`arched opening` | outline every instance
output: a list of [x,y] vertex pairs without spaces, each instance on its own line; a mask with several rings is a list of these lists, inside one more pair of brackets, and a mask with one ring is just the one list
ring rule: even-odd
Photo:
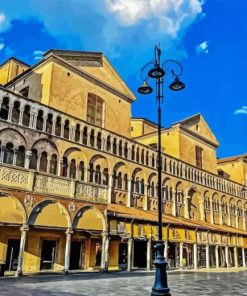
[[136,152],[136,162],[139,162],[139,147],[137,147]]
[[100,149],[101,149],[102,142],[101,133],[102,132],[98,132],[97,139],[97,148]]
[[61,118],[59,115],[56,119],[55,130],[55,135],[60,136],[61,136]]
[[85,177],[85,170],[84,161],[80,161],[79,166],[79,172],[80,176],[79,174],[79,179],[82,181],[84,181]]
[[61,176],[67,177],[68,175],[68,161],[67,157],[64,156],[63,159],[63,161],[61,165]]
[[101,174],[100,165],[98,165],[96,166],[95,175],[95,183],[97,184],[101,184]]
[[8,97],[4,97],[1,105],[0,114],[0,118],[4,120],[7,120],[8,119],[9,107],[9,99]]
[[69,139],[69,124],[70,124],[68,119],[67,121],[66,119],[64,126],[64,138]]
[[83,132],[83,144],[86,145],[87,145],[87,127],[84,127]]
[[191,189],[188,194],[190,198],[188,198],[188,204],[189,218],[194,220],[196,221],[200,220],[200,212],[199,197],[198,192],[193,189]]
[[123,149],[122,144],[122,140],[120,140],[119,143],[119,156],[122,156]]
[[37,168],[37,158],[38,160],[37,154],[37,150],[35,149],[30,150],[32,151],[31,160],[30,158],[29,168],[32,169],[36,170]]
[[53,154],[50,161],[50,173],[55,175],[56,173],[57,175],[57,155],[55,154]]
[[20,103],[19,101],[15,101],[14,104],[12,112],[12,122],[17,124],[19,123],[20,111]]
[[93,148],[94,147],[95,141],[94,131],[92,128],[90,135],[90,144]]
[[47,152],[43,151],[41,154],[40,163],[40,171],[43,172],[47,172],[47,162],[48,164],[47,157]]
[[76,160],[74,159],[72,159],[70,163],[70,176],[69,174],[70,178],[74,178],[75,180],[76,176]]
[[38,113],[36,127],[36,129],[42,131],[43,129],[43,124],[44,120],[43,117],[43,110],[39,110]]
[[111,150],[111,137],[109,136],[107,136],[107,151],[110,152]]
[[3,162],[7,164],[11,164],[12,166],[13,162],[13,158],[14,154],[13,145],[12,143],[7,143],[5,148]]
[[127,158],[128,158],[128,145],[129,144],[125,143],[124,150],[124,157]]
[[30,106],[28,105],[26,105],[24,109],[23,118],[22,124],[25,126],[29,127],[30,119]]
[[53,115],[49,113],[47,118],[46,127],[46,132],[48,133],[52,133],[53,121]]
[[78,142],[80,141],[80,124],[78,124],[76,125],[75,134],[75,141]]
[[25,147],[23,146],[19,146],[18,151],[17,149],[16,165],[22,167],[24,167],[25,161]]
[[114,138],[113,143],[113,154],[115,154],[116,156],[117,150],[117,142],[116,138]]
[[103,171],[103,180],[102,184],[107,186],[109,181],[109,177],[108,168],[105,168]]

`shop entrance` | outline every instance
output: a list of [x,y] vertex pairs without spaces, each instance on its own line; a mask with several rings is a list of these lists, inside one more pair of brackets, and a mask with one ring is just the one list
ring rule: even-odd
[[19,251],[20,245],[20,240],[18,239],[9,239],[8,242],[7,254],[6,261],[6,270],[13,271],[17,270],[18,262]]
[[56,246],[56,241],[48,240],[43,240],[42,242],[41,259],[40,270],[52,270],[54,267],[55,260]]
[[119,243],[119,257],[118,264],[120,269],[127,269],[127,262],[128,258],[127,257],[128,251],[128,247],[127,243]]
[[70,265],[69,269],[72,270],[76,270],[81,269],[83,264],[82,259],[83,243],[79,241],[73,241],[71,242],[70,259]]
[[206,267],[206,246],[200,246],[202,245],[198,246],[197,250],[198,254],[198,267]]
[[180,260],[179,245],[180,244],[176,243],[169,242],[168,245],[168,259],[169,267],[172,269],[181,267],[180,266]]
[[134,241],[134,267],[141,268],[146,268],[147,266],[147,245],[146,241]]
[[229,266],[232,267],[234,266],[234,248],[233,247],[229,247]]
[[209,261],[210,267],[216,267],[216,263],[215,252],[215,246],[209,246]]

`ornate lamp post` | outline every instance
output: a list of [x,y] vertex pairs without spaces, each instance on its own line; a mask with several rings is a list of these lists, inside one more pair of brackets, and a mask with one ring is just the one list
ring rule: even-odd
[[[164,243],[162,239],[162,170],[161,147],[161,103],[163,100],[163,85],[165,73],[165,67],[169,64],[176,66],[176,72],[173,68],[169,71],[174,80],[169,86],[170,89],[174,91],[178,91],[185,88],[185,84],[178,79],[183,74],[183,69],[180,63],[174,60],[165,60],[161,66],[160,62],[161,50],[159,46],[155,46],[155,58],[154,62],[149,62],[142,68],[141,73],[141,77],[144,83],[138,89],[139,94],[150,94],[153,92],[153,88],[147,84],[148,78],[155,79],[156,85],[156,100],[158,107],[158,161],[157,165],[158,171],[158,240],[155,247],[157,251],[157,255],[154,263],[156,267],[155,281],[152,289],[151,296],[170,296],[170,289],[168,288],[167,279],[166,266],[167,264],[164,257]],[[147,76],[143,79],[144,70],[149,67],[153,66],[148,72]]]

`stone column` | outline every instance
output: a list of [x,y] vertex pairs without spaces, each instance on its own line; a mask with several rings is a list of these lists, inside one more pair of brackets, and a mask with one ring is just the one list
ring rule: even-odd
[[32,151],[30,150],[26,150],[25,153],[25,159],[24,168],[28,169],[30,165],[30,161],[32,156]]
[[108,203],[110,204],[112,201],[112,194],[113,180],[112,174],[109,174],[109,178],[108,193]]
[[133,238],[129,238],[128,241],[128,259],[127,270],[130,271],[132,270],[133,264],[133,258],[134,250],[133,245],[134,241],[133,243]]
[[225,249],[225,255],[226,265],[228,269],[229,267],[229,246],[226,246]]
[[63,164],[63,159],[60,159],[58,162],[57,171],[57,175],[60,176],[61,176],[61,168]]
[[213,224],[214,224],[214,212],[213,203],[213,199],[211,195],[210,200],[210,223]]
[[103,271],[107,271],[108,269],[108,260],[109,254],[108,256],[109,252],[109,238],[107,234],[105,233],[103,233],[102,236],[102,245],[101,266],[101,270]]
[[0,159],[0,163],[3,163],[4,158],[5,146],[1,146]]
[[243,246],[242,251],[243,265],[243,267],[246,267],[245,252],[245,248]]
[[177,199],[177,193],[178,195],[177,191],[173,191],[173,197],[174,195],[172,206],[172,215],[176,217],[177,215],[176,207]]
[[219,224],[222,225],[223,225],[223,216],[222,207],[222,203],[219,203]]
[[209,269],[210,267],[210,263],[209,250],[209,246],[207,243],[206,248],[206,268]]
[[231,226],[231,215],[230,206],[228,203],[227,205],[228,219],[228,225]]
[[33,122],[32,122],[30,127],[34,129],[36,129],[37,121],[38,112],[36,111],[34,112],[33,113],[33,117],[32,115],[33,119]]
[[150,237],[147,241],[147,259],[146,257],[147,261],[147,270],[151,270],[151,262],[152,246],[152,241]]
[[205,202],[203,196],[200,201],[200,217],[201,221],[205,221]]
[[238,251],[237,247],[234,247],[234,264],[235,268],[238,268]]
[[238,213],[239,212],[237,208],[235,210],[235,228],[237,228],[238,230],[239,226]]
[[219,268],[219,246],[215,246],[215,252],[216,264],[216,268]]
[[144,199],[143,208],[144,210],[148,210],[148,194],[147,187],[148,189],[148,184],[144,184]]
[[41,155],[39,152],[37,155],[37,165],[36,170],[39,171],[40,169],[40,167]]
[[46,132],[47,118],[48,118],[47,114],[44,114],[43,117],[43,124],[42,131],[45,132]]
[[68,228],[65,233],[66,235],[66,240],[65,255],[64,266],[64,270],[65,274],[68,274],[70,265],[70,261],[71,245],[71,236],[73,233],[73,232],[72,228]]
[[55,135],[56,125],[57,118],[58,117],[54,116],[52,118],[52,135]]
[[243,209],[243,230],[246,231],[246,223],[245,212]]
[[196,242],[193,246],[193,257],[194,261],[193,259],[194,263],[194,269],[197,269],[198,268],[198,264],[197,251],[197,244]]
[[50,169],[51,157],[49,154],[47,157],[47,173],[50,173]]
[[22,224],[24,225],[20,228],[21,232],[21,236],[19,252],[18,260],[18,264],[16,272],[16,276],[18,276],[22,275],[23,271],[23,259],[25,250],[26,238],[27,233],[29,230],[29,226],[26,224]]
[[188,200],[190,197],[186,194],[184,197],[184,217],[188,219],[189,219],[189,209]]
[[132,179],[128,179],[128,188],[127,203],[127,207],[131,207],[131,183]]
[[18,150],[19,149],[15,148],[13,150],[13,160],[12,165],[16,166],[16,163]]
[[12,119],[12,113],[14,104],[10,102],[9,104],[8,117],[7,121],[9,121],[9,123]]
[[179,261],[180,259],[180,268],[184,267],[183,266],[183,244],[181,241],[180,243],[179,247],[180,245],[180,251],[179,249],[180,253],[179,251],[180,256]]
[[23,124],[23,120],[24,108],[23,106],[20,106],[20,111],[19,120],[18,124],[21,125]]

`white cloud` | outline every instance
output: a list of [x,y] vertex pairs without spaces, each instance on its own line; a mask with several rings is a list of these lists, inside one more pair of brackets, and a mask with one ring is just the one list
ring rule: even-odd
[[197,54],[199,55],[203,53],[206,54],[210,53],[209,52],[209,50],[208,41],[205,41],[203,42],[197,46],[196,47],[195,49]]
[[234,113],[235,115],[242,114],[246,114],[247,116],[247,106],[245,106],[241,107],[241,108],[236,110]]
[[132,26],[144,21],[148,22],[150,24],[156,23],[156,28],[159,31],[172,36],[176,36],[183,27],[188,27],[196,18],[200,14],[202,14],[202,7],[203,3],[199,0],[128,0],[105,0],[108,10],[114,13],[118,21],[124,26]]
[[39,55],[41,55],[45,52],[40,50],[35,50],[33,53],[34,56]]
[[0,50],[2,50],[5,46],[5,44],[4,43],[0,43]]

